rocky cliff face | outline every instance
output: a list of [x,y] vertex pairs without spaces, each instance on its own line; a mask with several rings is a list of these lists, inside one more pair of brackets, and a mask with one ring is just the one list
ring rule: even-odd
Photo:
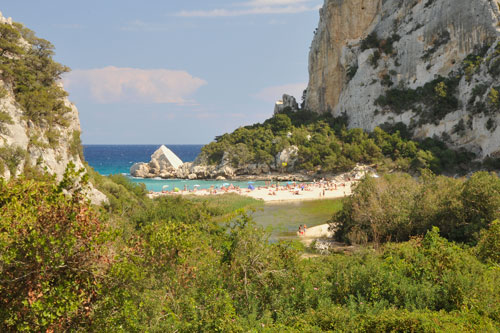
[[[20,83],[11,69],[21,68],[15,61],[21,61],[24,56],[31,56],[32,45],[23,37],[11,32],[22,31],[22,27],[13,23],[12,19],[3,17],[0,12],[0,37],[4,48],[0,50],[0,116],[0,177],[7,179],[15,177],[24,172],[43,171],[56,175],[57,180],[61,180],[68,163],[73,162],[77,169],[83,168],[82,146],[80,140],[80,124],[77,108],[67,98],[60,83],[54,83],[46,89],[35,91],[29,99],[20,93],[21,89],[30,89],[19,87],[26,82]],[[97,203],[107,200],[104,195],[92,187],[88,193],[93,202]],[[54,108],[54,114],[47,107],[51,102]],[[27,70],[35,76],[43,74]],[[21,96],[25,98],[24,105],[20,101]],[[29,103],[30,109],[25,108]],[[44,93],[52,95],[48,97]]]
[[326,0],[320,12],[320,22],[311,46],[309,61],[310,78],[306,98],[306,108],[316,112],[330,112],[337,116],[346,113],[349,117],[349,126],[371,130],[381,124],[402,122],[409,126],[416,138],[437,136],[442,138],[455,148],[463,147],[474,152],[480,157],[500,157],[500,101],[498,95],[500,84],[499,9],[497,1],[489,0]]
[[[62,102],[71,110],[64,116],[69,125],[65,126],[54,124],[49,128],[37,125],[24,116],[24,111],[20,108],[13,95],[9,86],[0,80],[0,87],[4,89],[4,95],[0,100],[0,109],[6,121],[1,123],[0,146],[6,154],[2,154],[3,172],[0,176],[7,179],[19,175],[27,167],[36,167],[55,175],[60,181],[68,163],[72,161],[78,169],[84,167],[79,152],[79,144],[80,124],[76,107],[65,98]],[[52,141],[51,135],[57,136],[57,142]],[[50,130],[50,134],[46,133]]]

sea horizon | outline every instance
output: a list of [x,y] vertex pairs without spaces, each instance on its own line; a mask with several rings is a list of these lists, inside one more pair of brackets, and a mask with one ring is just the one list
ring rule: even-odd
[[[83,144],[84,157],[88,164],[98,172],[103,175],[120,174],[129,175],[130,168],[134,163],[143,162],[148,163],[151,156],[162,144]],[[200,152],[203,145],[199,144],[164,144],[171,150],[184,162],[193,162]]]

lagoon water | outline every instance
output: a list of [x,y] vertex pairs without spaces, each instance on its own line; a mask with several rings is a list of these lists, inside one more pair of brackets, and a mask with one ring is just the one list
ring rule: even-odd
[[[130,178],[132,182],[145,184],[148,190],[157,191],[161,191],[165,188],[171,190],[177,187],[182,190],[185,186],[189,189],[193,189],[196,184],[198,189],[210,188],[211,185],[220,187],[227,182],[245,189],[248,185],[247,182],[219,181],[212,180],[206,181],[202,180],[154,179],[144,179],[131,177],[129,171],[131,166],[137,162],[149,162],[152,154],[159,148],[161,144],[154,145],[84,145],[84,156],[87,163],[102,175],[118,174],[122,174]],[[192,162],[200,152],[203,145],[165,145],[170,149],[184,162]],[[264,182],[256,182],[255,185],[264,185]]]

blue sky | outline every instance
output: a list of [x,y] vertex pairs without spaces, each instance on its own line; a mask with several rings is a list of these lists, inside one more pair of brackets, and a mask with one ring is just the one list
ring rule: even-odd
[[133,1],[123,0],[77,1],[57,0],[37,1],[5,0],[0,6],[3,15],[24,24],[42,37],[52,42],[56,48],[56,60],[70,67],[73,71],[64,77],[64,83],[80,113],[82,139],[85,144],[143,144],[152,143],[183,144],[208,143],[217,135],[232,131],[240,126],[262,121],[272,116],[275,101],[284,93],[295,94],[299,101],[308,79],[307,63],[309,47],[319,20],[319,8],[324,0],[223,0],[207,1],[195,0]]

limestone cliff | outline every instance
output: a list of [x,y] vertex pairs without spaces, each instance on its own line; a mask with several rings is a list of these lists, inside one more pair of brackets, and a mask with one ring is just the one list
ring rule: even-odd
[[[46,41],[36,38],[32,32],[8,18],[4,18],[0,13],[0,102],[0,177],[7,179],[15,177],[24,172],[44,171],[55,175],[60,181],[68,163],[73,162],[77,169],[83,168],[83,157],[80,139],[80,124],[77,108],[67,98],[61,84],[57,82],[57,75],[53,75],[67,68],[52,61],[51,45]],[[88,194],[96,204],[107,199],[99,192],[91,188]],[[36,63],[32,60],[41,60],[38,71],[25,63]],[[41,44],[34,46],[24,36],[29,36]]]
[[442,138],[455,148],[463,147],[474,152],[480,157],[500,157],[500,101],[498,95],[500,83],[500,65],[499,28],[500,13],[497,2],[492,0],[326,0],[320,12],[320,21],[312,43],[309,58],[309,82],[306,98],[306,108],[316,112],[330,112],[335,115],[348,114],[350,127],[360,127],[370,131],[380,124],[402,122],[409,126],[416,138],[437,136]]

